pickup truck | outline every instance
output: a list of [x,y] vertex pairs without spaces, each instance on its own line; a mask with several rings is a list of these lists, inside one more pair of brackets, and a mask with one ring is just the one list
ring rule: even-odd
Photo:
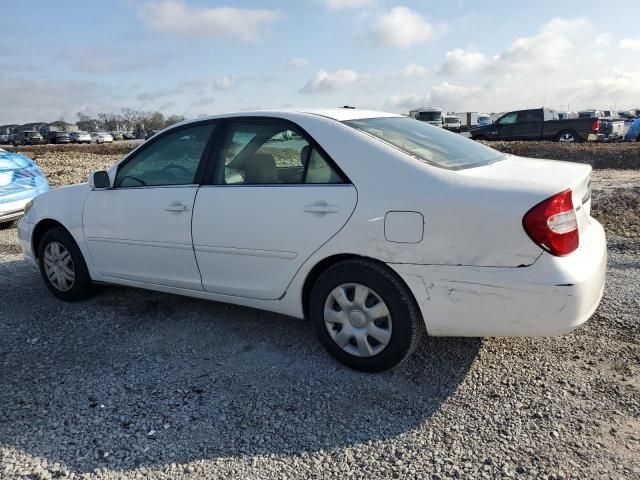
[[470,130],[471,138],[477,140],[547,140],[565,143],[574,143],[586,141],[610,141],[619,139],[617,135],[613,134],[612,120],[593,118],[580,118],[559,120],[556,111],[540,108],[534,109],[508,112],[489,125],[476,127]]

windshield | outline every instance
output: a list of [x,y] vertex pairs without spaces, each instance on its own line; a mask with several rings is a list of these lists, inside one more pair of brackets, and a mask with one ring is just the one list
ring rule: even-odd
[[455,170],[480,166],[495,162],[504,159],[505,155],[493,149],[454,133],[405,117],[392,117],[354,120],[343,123],[388,143],[420,160],[435,166]]
[[418,120],[425,122],[437,122],[441,121],[442,116],[442,112],[419,112],[418,115]]

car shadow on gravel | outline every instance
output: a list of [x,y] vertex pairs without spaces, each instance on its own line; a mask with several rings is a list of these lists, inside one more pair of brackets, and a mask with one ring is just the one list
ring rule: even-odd
[[335,363],[319,345],[308,323],[250,309],[127,288],[102,287],[90,301],[73,304],[60,303],[47,292],[36,270],[24,261],[0,262],[5,302],[0,303],[0,379],[0,443],[79,474],[99,468],[124,471],[139,467],[236,456],[297,455],[320,450],[336,451],[342,447],[381,440],[410,432],[427,422],[459,387],[479,351],[481,340],[425,338],[413,356],[398,369],[382,374],[362,374]]

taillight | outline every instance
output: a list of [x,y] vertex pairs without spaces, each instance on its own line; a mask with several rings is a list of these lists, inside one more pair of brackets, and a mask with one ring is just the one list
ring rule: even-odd
[[568,189],[549,198],[538,204],[526,213],[523,219],[523,225],[526,232],[535,243],[555,256],[565,256],[576,250],[579,244],[579,234],[576,214],[572,200],[572,191]]
[[597,132],[599,131],[601,127],[601,123],[600,120],[597,120],[593,122],[592,126],[592,130],[593,132]]

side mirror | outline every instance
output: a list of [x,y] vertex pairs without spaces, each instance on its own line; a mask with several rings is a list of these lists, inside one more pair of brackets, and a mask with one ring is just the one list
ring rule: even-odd
[[92,188],[97,189],[107,189],[111,187],[109,176],[106,171],[96,171],[89,175],[88,183]]

